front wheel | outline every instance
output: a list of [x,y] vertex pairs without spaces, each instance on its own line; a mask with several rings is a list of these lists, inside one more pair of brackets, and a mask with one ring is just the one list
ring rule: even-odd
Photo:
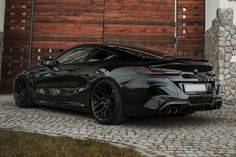
[[27,82],[27,80],[22,76],[21,76],[17,78],[15,82],[14,89],[14,96],[15,102],[18,107],[25,108],[29,108],[33,107],[33,105],[31,93],[29,85]]
[[121,123],[126,120],[126,117],[123,109],[121,96],[119,87],[111,80],[105,79],[107,80],[102,80],[100,81],[95,85],[91,95],[91,107],[93,115],[97,120],[99,122],[103,124],[117,124]]

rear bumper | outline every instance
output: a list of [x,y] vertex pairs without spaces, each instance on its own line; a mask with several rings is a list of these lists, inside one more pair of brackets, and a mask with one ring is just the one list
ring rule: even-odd
[[154,111],[159,114],[168,114],[168,115],[172,114],[191,113],[197,111],[215,110],[220,109],[222,105],[222,101],[221,97],[213,97],[215,98],[208,96],[199,96],[198,98],[203,100],[208,98],[208,100],[204,102],[203,101],[193,102],[189,99],[181,100],[182,99],[177,100],[179,99],[172,100],[174,99],[169,99],[166,97],[163,98],[159,97],[153,98],[147,102],[144,106],[145,108],[150,109]]
[[[123,97],[125,109],[128,115],[134,116],[139,115],[168,114],[189,113],[197,111],[213,110],[220,109],[222,104],[222,101],[220,97],[218,97],[219,86],[216,86],[214,80],[212,79],[209,80],[187,79],[180,76],[163,77],[159,76],[148,76],[140,76],[136,79],[123,83]],[[205,83],[207,86],[207,91],[205,92],[186,93],[181,85],[186,84],[184,83],[190,84]]]

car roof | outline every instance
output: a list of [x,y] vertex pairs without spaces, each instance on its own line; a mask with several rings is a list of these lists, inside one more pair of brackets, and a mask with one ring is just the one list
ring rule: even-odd
[[[126,46],[114,44],[84,44],[84,47],[85,46],[98,47],[108,49],[120,50],[124,49],[125,50],[130,50],[135,52],[138,53],[153,56],[151,57],[156,57],[161,58],[168,55],[168,53],[164,53],[157,51],[156,51],[149,49],[138,47]],[[79,46],[83,46],[83,45],[79,45]]]

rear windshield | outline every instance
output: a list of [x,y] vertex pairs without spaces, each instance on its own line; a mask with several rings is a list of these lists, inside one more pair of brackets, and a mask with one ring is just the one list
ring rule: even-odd
[[148,49],[143,48],[129,47],[115,46],[111,46],[114,48],[118,50],[119,51],[129,53],[129,54],[144,58],[151,59],[159,59],[169,57],[171,56],[167,53],[167,54],[161,52],[155,51]]

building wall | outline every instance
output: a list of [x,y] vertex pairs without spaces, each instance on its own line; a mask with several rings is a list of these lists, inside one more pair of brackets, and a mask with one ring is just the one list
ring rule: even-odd
[[5,0],[0,0],[0,83],[1,81],[1,74],[2,60],[3,45],[3,37],[4,23],[5,8]]
[[3,32],[4,26],[4,22],[5,8],[5,0],[0,0],[0,32]]
[[234,18],[234,11],[231,7],[226,9],[218,9],[216,18],[213,20],[213,24],[210,29],[206,30],[205,41],[206,41],[205,46],[205,53],[206,59],[208,59],[214,66],[214,70],[216,74],[216,80],[217,78],[219,85],[220,83],[220,94],[224,100],[225,104],[231,105],[235,105],[236,103],[236,63],[231,62],[232,56],[236,56],[236,25],[233,24]]
[[[235,14],[236,12],[236,0],[220,0],[220,8],[224,8],[222,9],[228,8],[232,8]],[[234,24],[236,24],[236,16],[234,16],[233,21]]]
[[206,0],[205,4],[206,2],[205,16],[207,17],[205,18],[206,22],[205,22],[206,24],[205,27],[207,31],[212,25],[212,19],[213,21],[216,17],[216,14],[217,10],[220,6],[220,4],[219,0]]
[[[228,8],[232,8],[235,13],[236,13],[236,0],[206,0],[206,7],[205,11],[206,17],[206,27],[205,27],[207,31],[212,25],[212,21],[216,18],[217,9],[221,8],[223,9]],[[233,21],[235,25],[236,23],[236,17],[235,15]]]

